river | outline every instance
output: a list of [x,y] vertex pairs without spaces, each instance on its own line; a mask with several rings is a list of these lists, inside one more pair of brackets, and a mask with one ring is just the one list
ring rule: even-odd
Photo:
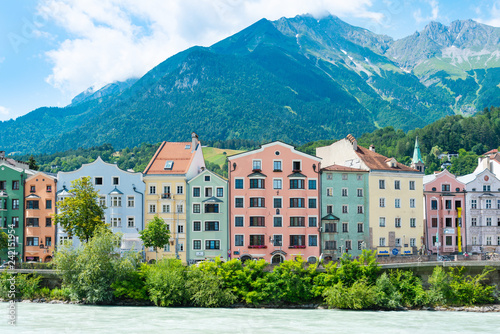
[[175,333],[228,333],[232,334],[259,333],[374,333],[483,333],[498,333],[500,326],[500,313],[450,312],[416,311],[392,312],[328,310],[304,309],[222,309],[182,308],[93,306],[60,304],[16,303],[17,324],[13,327],[7,324],[8,303],[0,303],[0,333],[38,333]]

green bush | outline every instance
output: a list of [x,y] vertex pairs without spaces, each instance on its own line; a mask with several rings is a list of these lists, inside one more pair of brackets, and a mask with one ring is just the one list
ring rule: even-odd
[[450,286],[452,293],[452,300],[448,300],[448,304],[455,305],[466,305],[485,304],[494,302],[494,287],[482,284],[481,282],[485,280],[488,274],[495,270],[494,268],[490,267],[485,268],[482,273],[473,277],[469,275],[464,277],[463,273],[464,269],[462,266],[461,268],[450,268],[450,272],[449,274],[451,278]]
[[39,290],[37,294],[38,297],[47,299],[50,298],[51,292],[51,291],[48,287],[44,287],[40,289]]
[[201,268],[194,266],[188,271],[187,278],[186,287],[190,302],[193,306],[202,307],[226,307],[234,303],[237,298],[231,290],[223,287],[224,283],[217,275],[209,271],[205,271]]
[[[3,271],[0,275],[0,298],[7,300],[12,298],[9,298],[10,292],[11,283],[10,279],[15,276],[13,274],[9,274],[7,271]],[[19,296],[19,294],[16,295]]]
[[188,296],[185,283],[186,281],[186,267],[182,264],[180,260],[172,259],[163,259],[157,263],[146,267],[144,271],[145,277],[145,284],[151,300],[156,306],[182,306],[187,304],[188,300]]
[[[115,281],[111,286],[114,296],[118,298],[124,299],[145,300],[149,300],[143,269],[137,271],[133,271],[127,274],[125,278],[121,280]],[[143,268],[146,266],[144,263]]]
[[23,274],[19,274],[15,276],[16,280],[16,285],[19,291],[21,298],[26,299],[33,299],[38,295],[40,282],[42,277],[37,275]]
[[387,309],[395,309],[399,308],[403,306],[402,296],[397,287],[387,274],[384,272],[376,281],[377,296],[376,303],[379,307]]
[[57,288],[57,287],[50,291],[50,298],[56,300],[62,300],[67,301],[71,300],[71,298],[72,294],[71,289],[65,287],[61,288]]
[[430,304],[435,306],[442,305],[446,305],[449,301],[453,299],[453,293],[450,284],[451,279],[449,275],[445,271],[442,267],[436,266],[433,270],[433,274],[429,277],[428,282],[430,285],[429,290],[427,290],[428,299]]
[[351,286],[346,286],[341,282],[339,282],[332,287],[328,288],[324,293],[325,301],[330,308],[362,310],[360,309],[371,309],[376,305],[377,295],[376,289],[373,285],[369,285],[365,279],[354,282]]

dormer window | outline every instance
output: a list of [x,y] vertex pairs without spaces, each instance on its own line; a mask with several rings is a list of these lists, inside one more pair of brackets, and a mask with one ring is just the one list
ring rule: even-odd
[[172,170],[174,162],[175,161],[166,161],[165,165],[164,170]]
[[185,149],[190,149],[191,147],[190,143],[189,145],[188,143],[186,146],[185,144]]

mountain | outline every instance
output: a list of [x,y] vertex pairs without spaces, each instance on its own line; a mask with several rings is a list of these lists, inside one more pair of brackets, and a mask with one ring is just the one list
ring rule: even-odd
[[108,84],[101,88],[97,90],[93,87],[89,88],[72,99],[70,106],[71,105],[75,105],[82,102],[89,101],[94,99],[98,99],[110,95],[119,94],[133,85],[138,79],[136,78],[131,78],[122,82],[118,81],[110,84]]
[[[426,125],[447,115],[464,112],[472,113],[496,102],[500,97],[495,76],[498,67],[495,56],[499,49],[498,29],[470,21],[456,21],[448,27],[432,22],[421,32],[397,41],[348,24],[333,15],[318,20],[308,14],[274,21],[263,19],[243,30],[207,48],[193,47],[167,59],[139,79],[107,86],[97,92],[91,91],[79,95],[66,108],[41,108],[15,120],[0,123],[1,149],[25,153],[38,152],[48,153],[80,147],[88,147],[111,143],[115,148],[132,147],[144,142],[154,143],[164,140],[185,140],[193,130],[204,140],[250,139],[262,142],[279,139],[297,144],[319,139],[341,138],[350,133],[357,135],[390,125],[405,131]],[[457,61],[458,50],[468,56],[466,63],[475,65],[470,68],[464,66],[464,55]],[[482,61],[476,60],[480,52]]]

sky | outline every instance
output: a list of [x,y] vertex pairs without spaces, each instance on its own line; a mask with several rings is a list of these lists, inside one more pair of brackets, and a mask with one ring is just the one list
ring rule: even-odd
[[167,58],[194,45],[208,46],[239,31],[263,18],[274,20],[308,13],[320,18],[330,13],[350,24],[399,39],[421,30],[431,21],[437,21],[447,25],[456,20],[471,19],[500,28],[500,0],[301,0],[0,0],[0,108],[0,121],[14,119],[39,107],[52,106],[63,107],[71,103],[72,98],[90,87],[100,88],[108,83],[141,76]]

